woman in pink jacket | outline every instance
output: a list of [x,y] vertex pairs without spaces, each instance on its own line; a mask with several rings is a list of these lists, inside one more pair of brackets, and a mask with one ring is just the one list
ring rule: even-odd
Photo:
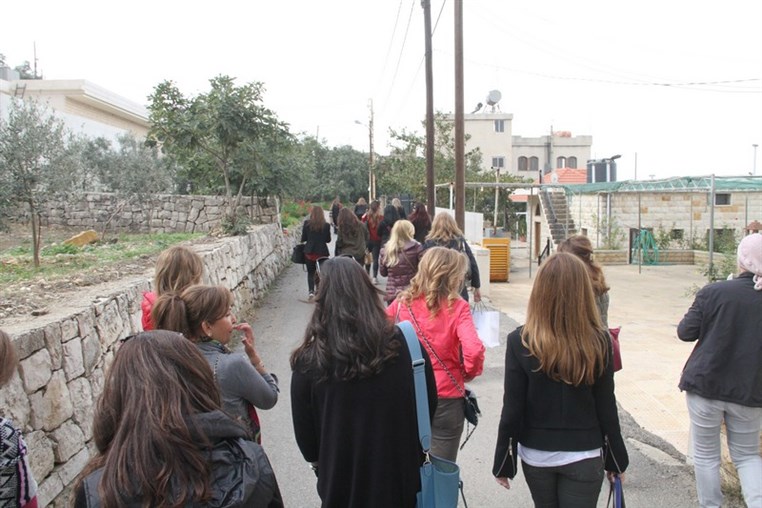
[[387,309],[387,315],[397,321],[411,321],[419,339],[431,358],[437,386],[438,404],[432,423],[432,454],[452,461],[456,460],[460,440],[464,425],[464,382],[470,381],[482,373],[485,349],[477,334],[467,302],[461,298],[459,292],[463,284],[466,272],[466,258],[457,251],[441,247],[433,247],[425,251],[409,288],[398,295],[397,299]]

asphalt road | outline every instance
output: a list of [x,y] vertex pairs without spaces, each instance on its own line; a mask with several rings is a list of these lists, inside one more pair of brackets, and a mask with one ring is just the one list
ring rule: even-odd
[[[292,265],[285,270],[272,286],[264,304],[251,316],[238,316],[252,323],[258,351],[270,370],[279,376],[281,391],[280,398],[273,410],[261,411],[263,445],[274,467],[286,505],[290,507],[317,507],[321,505],[315,489],[316,478],[303,459],[294,440],[289,396],[290,386],[289,354],[300,342],[313,308],[307,301],[306,273],[301,265]],[[527,486],[520,473],[513,481],[509,491],[496,484],[491,474],[491,468],[502,397],[504,345],[487,350],[483,375],[470,384],[477,393],[483,416],[478,427],[458,457],[468,506],[472,508],[513,506],[518,507],[533,507]],[[692,469],[684,464],[684,457],[670,445],[659,438],[642,430],[628,414],[620,409],[620,417],[630,456],[630,464],[624,483],[625,496],[629,507],[697,507]],[[501,334],[503,338],[518,325],[508,316],[501,315]],[[597,507],[605,507],[608,490],[605,480]],[[729,503],[730,507],[744,505]]]

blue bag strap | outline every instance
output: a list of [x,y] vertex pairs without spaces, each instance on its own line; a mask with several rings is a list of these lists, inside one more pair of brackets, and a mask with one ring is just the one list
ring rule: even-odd
[[419,439],[424,452],[428,454],[431,446],[431,432],[427,390],[425,374],[425,361],[421,353],[421,347],[417,336],[410,321],[402,321],[397,324],[405,337],[412,361],[413,374],[415,387],[418,428]]

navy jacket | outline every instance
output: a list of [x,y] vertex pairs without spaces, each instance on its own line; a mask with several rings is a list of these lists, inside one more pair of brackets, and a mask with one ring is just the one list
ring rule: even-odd
[[762,291],[754,290],[753,274],[745,272],[735,279],[708,284],[698,292],[692,305],[679,324],[677,330],[678,337],[684,341],[698,341],[684,367],[679,385],[680,389],[709,399],[726,401],[752,407],[762,407]]

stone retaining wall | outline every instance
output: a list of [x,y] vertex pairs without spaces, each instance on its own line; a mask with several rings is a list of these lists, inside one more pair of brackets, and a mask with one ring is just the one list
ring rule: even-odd
[[[146,278],[118,288],[113,293],[99,296],[97,301],[66,316],[45,323],[44,316],[36,319],[28,330],[17,327],[5,330],[12,334],[20,359],[18,372],[0,392],[0,414],[13,420],[24,433],[29,449],[30,465],[39,484],[39,506],[65,507],[74,480],[87,462],[94,447],[92,441],[92,421],[95,401],[102,391],[105,373],[113,359],[118,339],[140,331],[140,303],[143,292],[150,289],[151,281]],[[235,309],[239,314],[250,315],[252,306],[264,297],[269,285],[290,261],[290,254],[301,228],[282,231],[274,224],[251,227],[249,235],[223,238],[214,243],[195,246],[205,261],[204,283],[225,285],[235,294]]]
[[[709,261],[708,252],[699,250],[660,250],[658,256],[658,264],[671,264],[708,265]],[[596,261],[603,265],[628,264],[628,250],[609,250],[597,249],[594,254]],[[712,261],[716,264],[722,261],[725,256],[719,253],[714,253]]]
[[[151,195],[138,202],[127,202],[123,197],[109,193],[86,193],[80,196],[73,196],[65,200],[49,202],[44,214],[49,225],[54,225],[101,230],[113,215],[109,227],[115,231],[144,232],[208,232],[220,226],[221,221],[225,214],[225,198],[221,196],[175,195]],[[273,206],[266,206],[264,198],[252,197],[242,197],[241,206],[254,224],[278,223],[278,217],[273,197]]]

